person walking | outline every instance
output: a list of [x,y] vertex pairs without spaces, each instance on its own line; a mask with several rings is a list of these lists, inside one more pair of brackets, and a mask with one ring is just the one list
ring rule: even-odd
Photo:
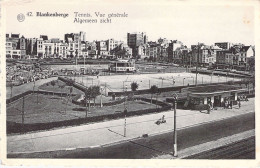
[[207,105],[207,114],[210,114],[211,107],[209,103]]
[[241,103],[239,98],[238,103],[238,107],[240,108],[241,107]]

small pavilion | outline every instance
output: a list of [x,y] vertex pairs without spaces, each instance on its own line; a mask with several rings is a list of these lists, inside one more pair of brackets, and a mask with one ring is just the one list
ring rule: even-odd
[[221,104],[225,99],[229,99],[231,101],[237,101],[238,93],[247,91],[241,87],[232,85],[206,85],[208,86],[203,86],[188,88],[188,97],[189,103],[196,105],[203,104],[208,104],[208,102],[211,102],[214,107],[217,106],[221,106]]

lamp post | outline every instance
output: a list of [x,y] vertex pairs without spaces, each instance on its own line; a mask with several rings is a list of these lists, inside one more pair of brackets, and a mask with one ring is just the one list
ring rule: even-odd
[[126,105],[127,97],[126,99],[127,86],[125,88],[125,95],[124,108],[124,113],[125,117],[124,122],[124,137],[126,137],[126,118],[127,110]]
[[101,109],[103,107],[102,100],[102,93],[104,88],[100,88],[101,90],[101,94],[100,105]]
[[164,78],[162,78],[161,88],[162,87],[163,89],[163,82]]
[[194,84],[194,77],[192,76],[189,77],[193,79],[193,86]]
[[173,97],[174,101],[174,123],[173,138],[173,156],[176,157],[177,157],[177,137],[176,122],[176,115],[177,103],[178,95],[175,93]]
[[227,81],[227,74],[229,73],[226,73],[226,83]]
[[195,85],[197,86],[197,82],[198,68],[199,54],[199,42],[198,44],[197,49],[198,55],[197,53],[196,66],[196,81]]

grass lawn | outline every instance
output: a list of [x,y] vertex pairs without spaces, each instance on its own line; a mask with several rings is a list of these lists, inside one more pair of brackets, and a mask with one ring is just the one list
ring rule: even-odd
[[[63,97],[48,95],[39,94],[38,97],[39,103],[37,104],[37,94],[32,94],[25,97],[24,109],[25,113],[24,120],[25,123],[45,123],[57,121],[72,120],[70,119],[84,118],[86,114],[85,107],[78,106],[73,104],[69,100],[66,111],[65,113],[67,98]],[[21,123],[22,121],[22,99],[7,105],[7,121]],[[89,117],[117,113],[124,110],[124,103],[112,106],[105,106],[101,108],[99,107],[91,107],[88,115]],[[140,110],[153,108],[157,107],[155,105],[139,101],[131,101],[126,103],[126,107],[128,108],[128,111]]]
[[[66,85],[66,83],[62,81],[58,80],[53,80],[55,81],[55,85],[53,86],[51,85],[51,81],[46,83],[45,83],[38,88],[41,90],[50,91],[59,92],[63,92],[70,93],[70,90],[71,86]],[[83,94],[83,92],[79,90],[74,87],[73,86],[73,90],[72,93],[75,94]],[[61,86],[65,86],[64,87],[62,90]]]

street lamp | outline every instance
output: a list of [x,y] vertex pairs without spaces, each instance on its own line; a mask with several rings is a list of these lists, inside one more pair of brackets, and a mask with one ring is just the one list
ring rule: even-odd
[[193,79],[193,86],[194,84],[194,77],[192,76],[189,77]]
[[102,93],[104,89],[105,88],[100,88],[101,92],[100,107],[103,107],[102,100]]
[[127,97],[126,99],[127,86],[124,88],[126,88],[125,91],[125,95],[124,108],[124,113],[125,117],[124,122],[124,137],[126,137],[126,119],[127,109],[125,103],[126,105]]
[[227,81],[227,77],[228,73],[226,73],[226,83]]
[[177,157],[177,137],[176,122],[176,116],[177,102],[178,96],[176,93],[173,95],[174,103],[174,123],[173,138],[173,156],[176,157]]

